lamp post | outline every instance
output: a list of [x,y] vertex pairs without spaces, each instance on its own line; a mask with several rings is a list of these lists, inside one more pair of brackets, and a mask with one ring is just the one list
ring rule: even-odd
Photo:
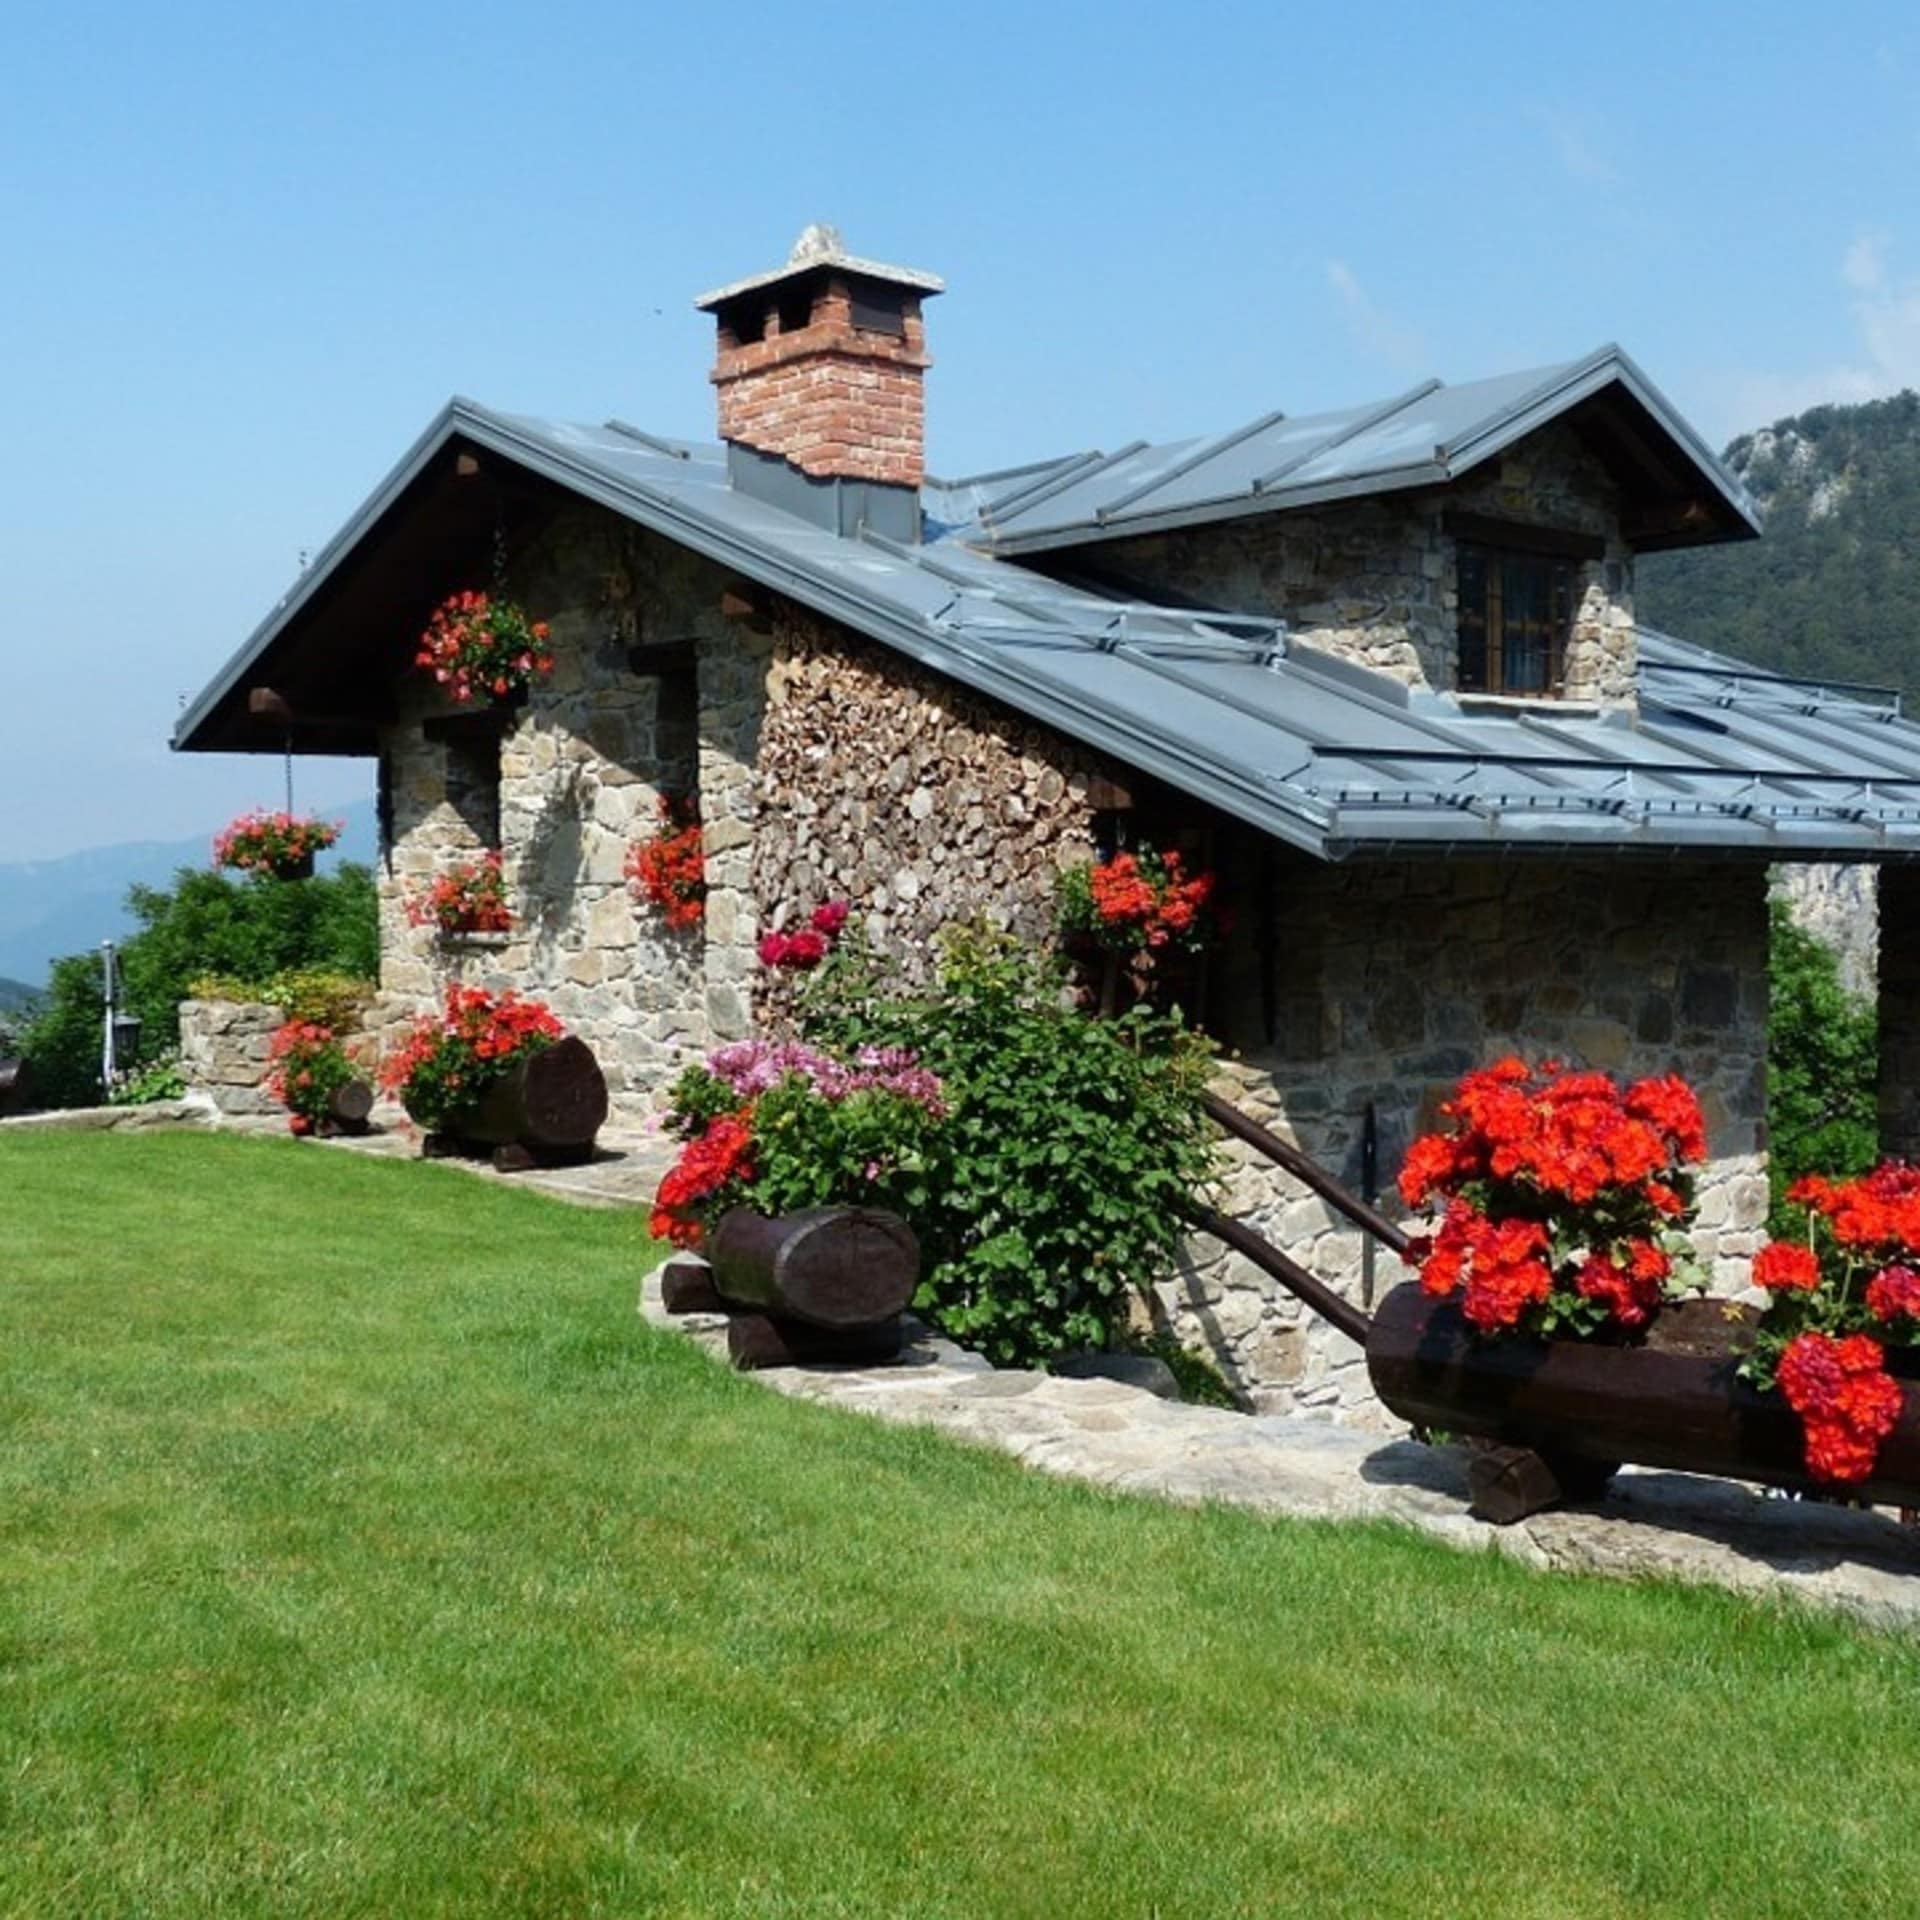
[[119,1012],[117,1001],[116,950],[112,941],[102,941],[101,948],[103,967],[104,1005],[101,1064],[102,1091],[110,1098],[122,1065],[131,1065],[137,1056],[138,1044],[143,1022],[138,1016]]

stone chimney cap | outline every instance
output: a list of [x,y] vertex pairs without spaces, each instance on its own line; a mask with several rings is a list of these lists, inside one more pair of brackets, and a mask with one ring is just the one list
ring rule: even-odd
[[833,268],[864,279],[882,282],[931,296],[945,291],[943,280],[934,274],[864,259],[847,252],[837,226],[813,222],[800,233],[784,266],[730,283],[698,297],[694,305],[705,312],[745,294],[766,289],[822,268]]

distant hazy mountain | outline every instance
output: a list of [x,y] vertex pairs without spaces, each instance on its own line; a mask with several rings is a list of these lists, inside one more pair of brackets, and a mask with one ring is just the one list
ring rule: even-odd
[[1767,529],[1759,541],[1645,557],[1636,568],[1638,612],[1653,626],[1753,663],[1807,677],[1866,681],[1920,694],[1920,395],[1909,390],[1886,400],[1815,408],[1734,440],[1722,457],[1756,497]]
[[[212,829],[206,834],[178,842],[134,842],[93,849],[49,861],[0,864],[0,1012],[7,1008],[6,988],[21,983],[30,991],[44,987],[52,960],[124,936],[136,925],[125,906],[127,891],[136,884],[164,886],[181,867],[200,867],[209,863]],[[341,843],[321,860],[323,870],[343,859],[367,863],[375,857],[376,832],[373,802],[367,801],[332,814],[346,823]]]
[[20,1013],[33,1004],[36,998],[36,991],[23,982],[6,978],[0,978],[0,1021],[8,1015]]

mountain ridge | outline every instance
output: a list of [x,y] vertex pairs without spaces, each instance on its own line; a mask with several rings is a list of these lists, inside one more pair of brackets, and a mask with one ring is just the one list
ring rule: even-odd
[[1765,531],[1758,541],[1645,556],[1637,569],[1637,611],[1648,624],[1695,643],[1794,676],[1881,684],[1910,695],[1920,692],[1920,395],[1910,389],[1883,400],[1817,406],[1735,438],[1721,457],[1759,504]]

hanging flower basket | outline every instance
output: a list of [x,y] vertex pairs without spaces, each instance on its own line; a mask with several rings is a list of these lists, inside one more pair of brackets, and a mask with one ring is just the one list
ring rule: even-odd
[[404,906],[410,925],[435,927],[443,936],[510,932],[515,922],[507,900],[501,852],[491,850],[476,860],[460,863],[435,878],[428,890],[409,895]]
[[311,878],[316,854],[336,844],[343,825],[281,812],[259,810],[236,818],[215,839],[213,845],[214,865],[283,881]]
[[417,646],[415,665],[433,678],[457,705],[523,702],[533,679],[551,673],[554,665],[547,622],[531,620],[515,602],[472,589],[450,595],[435,611]]

